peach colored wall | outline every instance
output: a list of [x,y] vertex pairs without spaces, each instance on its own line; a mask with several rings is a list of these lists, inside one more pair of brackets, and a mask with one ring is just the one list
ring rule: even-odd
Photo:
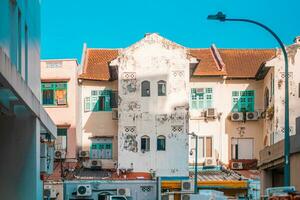
[[[67,79],[67,106],[44,106],[47,112],[55,123],[57,125],[71,125],[68,129],[67,142],[67,158],[72,159],[76,158],[77,145],[76,140],[76,125],[77,103],[77,69],[78,65],[76,59],[65,59],[60,60],[41,60],[41,79],[42,81],[46,80],[50,81],[51,80],[58,80]],[[52,61],[62,62],[62,66],[57,68],[51,68],[47,67],[47,62]]]
[[84,112],[84,98],[91,96],[91,90],[99,90],[110,89],[114,91],[117,91],[118,84],[117,81],[109,82],[111,81],[92,81],[84,80],[80,86],[81,91],[80,110],[81,121],[80,126],[81,140],[82,150],[90,150],[91,141],[89,137],[102,136],[108,136],[113,138],[113,160],[117,160],[118,146],[117,138],[118,128],[118,120],[112,120],[112,111]]

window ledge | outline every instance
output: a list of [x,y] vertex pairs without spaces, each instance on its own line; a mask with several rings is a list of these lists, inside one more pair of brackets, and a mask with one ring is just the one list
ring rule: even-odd
[[67,108],[70,106],[66,105],[43,105],[44,108]]

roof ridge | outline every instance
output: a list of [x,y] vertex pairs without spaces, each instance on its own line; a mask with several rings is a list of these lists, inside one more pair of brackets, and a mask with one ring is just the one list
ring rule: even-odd
[[220,50],[275,50],[278,48],[217,48]]
[[87,50],[120,50],[124,48],[122,48],[87,48]]

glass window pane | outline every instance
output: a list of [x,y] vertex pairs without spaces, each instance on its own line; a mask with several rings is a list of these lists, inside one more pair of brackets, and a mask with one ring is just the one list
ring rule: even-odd
[[212,88],[206,88],[206,93],[212,93]]
[[42,93],[43,98],[42,100],[44,105],[54,105],[54,90],[43,90]]
[[157,140],[157,150],[160,151],[164,151],[165,149],[165,145],[166,141],[164,136],[159,136]]
[[148,81],[143,81],[141,85],[141,89],[142,95],[141,96],[145,97],[150,96],[150,82]]
[[67,92],[64,88],[64,90],[56,90],[55,93],[55,98],[57,105],[66,105],[67,103]]
[[233,91],[232,94],[232,96],[239,96],[239,92],[237,91]]
[[159,81],[158,84],[158,96],[165,96],[166,94],[166,82],[164,81]]
[[194,109],[198,109],[197,105],[197,101],[192,101],[192,105],[191,108]]

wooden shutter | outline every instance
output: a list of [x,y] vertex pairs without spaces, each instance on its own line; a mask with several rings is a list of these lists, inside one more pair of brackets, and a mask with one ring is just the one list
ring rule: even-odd
[[116,91],[112,91],[111,93],[110,104],[111,108],[118,108],[118,92]]
[[90,107],[91,103],[90,105],[90,97],[85,97],[84,100],[84,110],[85,112],[89,112],[91,110]]
[[105,109],[105,97],[103,96],[99,96],[98,104],[99,108],[98,110],[100,111],[104,111]]
[[212,157],[212,137],[206,137],[206,157]]

